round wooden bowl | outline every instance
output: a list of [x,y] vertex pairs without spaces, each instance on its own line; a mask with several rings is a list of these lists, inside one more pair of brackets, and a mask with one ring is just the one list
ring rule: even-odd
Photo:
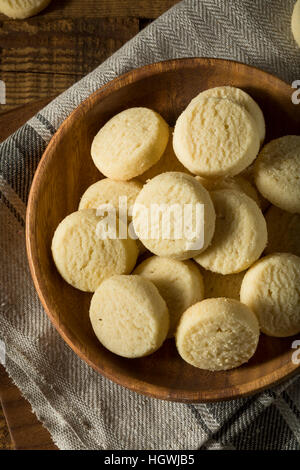
[[93,94],[68,117],[51,140],[37,169],[30,192],[27,214],[26,234],[28,257],[32,275],[38,294],[49,317],[61,336],[76,353],[97,371],[112,380],[137,392],[163,399],[185,402],[199,402],[232,399],[256,392],[276,383],[296,372],[298,366],[292,363],[292,343],[295,338],[273,338],[262,335],[255,356],[246,364],[230,371],[213,373],[195,368],[185,363],[177,353],[174,340],[167,340],[159,351],[149,356],[139,359],[125,359],[106,350],[98,341],[91,327],[88,314],[91,295],[74,289],[63,280],[56,269],[51,254],[51,240],[58,223],[67,215],[76,210],[81,196],[87,187],[102,177],[92,162],[90,151],[92,139],[103,124],[114,115],[129,107],[144,106],[158,111],[170,125],[174,125],[177,117],[195,95],[205,89],[222,85],[232,85],[244,89],[258,102],[264,113],[267,125],[267,140],[288,134],[299,134],[300,124],[300,108],[292,104],[291,97],[293,90],[289,85],[269,74],[252,67],[229,61],[215,59],[195,58],[168,61],[147,66],[130,72],[112,81]]

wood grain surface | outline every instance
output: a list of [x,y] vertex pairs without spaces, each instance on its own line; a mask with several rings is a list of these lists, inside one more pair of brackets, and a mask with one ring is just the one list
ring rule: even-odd
[[[0,365],[0,450],[23,449],[56,449],[48,431],[42,425],[31,411],[30,405],[22,396],[20,392],[10,379],[5,371],[4,367]],[[20,107],[14,110],[3,113],[0,117],[0,142],[1,142],[28,120],[50,101],[50,97],[46,100],[40,100]]]
[[[0,368],[0,399],[4,415],[6,417],[10,433],[11,443],[8,439],[8,433],[4,431],[2,448],[13,448],[17,450],[33,450],[37,449],[52,450],[57,449],[52,440],[48,431],[37,419],[33,413],[30,405],[22,396],[17,387],[13,385],[2,365]],[[1,423],[0,428],[1,431]]]
[[[11,439],[6,421],[3,408],[1,402],[1,398],[0,401],[0,450],[10,450],[14,449],[13,443]],[[2,374],[1,368],[2,370],[2,366],[0,366],[0,378]],[[1,381],[0,383],[0,389],[1,387]]]
[[61,335],[77,354],[96,370],[112,380],[137,392],[163,399],[186,402],[208,402],[241,397],[264,389],[299,371],[299,367],[291,362],[293,338],[273,338],[261,335],[257,351],[249,362],[236,369],[214,373],[193,367],[183,361],[177,353],[174,340],[167,340],[159,350],[150,356],[132,360],[120,357],[105,349],[98,341],[92,329],[88,316],[91,294],[82,292],[68,285],[58,273],[51,255],[51,243],[54,231],[63,218],[77,209],[80,198],[88,186],[101,178],[90,156],[91,143],[99,128],[110,118],[122,110],[134,106],[145,106],[158,111],[171,126],[191,99],[204,89],[226,84],[239,87],[250,93],[263,110],[267,126],[266,141],[283,135],[297,133],[300,125],[300,111],[291,101],[292,87],[277,78],[258,69],[234,62],[217,59],[177,59],[134,70],[115,80],[92,95],[74,111],[63,124],[50,142],[36,172],[29,197],[26,226],[26,241],[31,272],[40,298],[50,319]]
[[59,94],[97,66],[135,35],[147,24],[177,2],[172,0],[53,0],[49,7],[36,16],[22,21],[12,20],[0,14],[0,80],[5,81],[7,98],[5,105],[0,106],[0,113],[32,101]]

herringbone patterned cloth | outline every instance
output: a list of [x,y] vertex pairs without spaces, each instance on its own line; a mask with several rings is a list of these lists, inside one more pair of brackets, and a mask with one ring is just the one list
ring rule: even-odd
[[300,51],[293,40],[290,30],[290,21],[294,0],[187,0],[177,5],[149,26],[94,71],[56,99],[0,146],[0,212],[1,300],[0,337],[6,344],[6,368],[12,378],[32,405],[34,411],[49,430],[54,440],[61,449],[199,449],[223,448],[246,449],[300,449],[300,380],[252,397],[224,403],[191,405],[169,403],[137,395],[111,382],[95,372],[76,356],[65,344],[47,318],[36,295],[29,273],[25,254],[24,223],[26,202],[33,174],[44,149],[55,131],[72,110],[92,92],[115,77],[136,67],[170,58],[205,56],[233,59],[256,66],[273,73],[289,82],[300,78]]

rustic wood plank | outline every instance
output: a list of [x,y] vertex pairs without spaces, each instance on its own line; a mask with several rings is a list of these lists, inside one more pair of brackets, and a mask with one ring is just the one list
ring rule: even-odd
[[[48,432],[42,425],[31,411],[30,405],[22,396],[17,388],[13,384],[2,366],[0,364],[0,449],[56,449]],[[48,103],[52,99],[48,97],[47,100],[42,100],[31,103],[11,111],[7,112],[0,116],[0,143]]]
[[35,101],[6,112],[0,115],[0,143],[12,134],[16,130],[20,127],[29,119],[47,104],[54,98],[54,96],[51,98],[44,99],[37,101]]
[[1,66],[10,71],[42,71],[49,72],[53,71],[66,73],[70,71],[79,75],[85,72],[88,66],[95,66],[116,50],[139,31],[139,20],[135,18],[100,18],[48,19],[44,19],[37,16],[28,20],[20,22],[12,20],[5,20],[0,29],[0,47],[3,49],[1,53]]
[[[130,17],[149,18],[153,19],[159,16],[179,1],[180,0],[103,0],[99,1],[91,0],[67,0],[52,0],[52,1],[48,8],[38,15],[42,17],[44,16],[58,18],[62,17],[67,18],[81,17],[90,18],[126,17]],[[0,20],[4,18],[4,15],[0,15]]]
[[11,450],[14,448],[13,445],[9,432],[4,414],[3,410],[0,405],[0,450]]
[[46,99],[49,95],[58,94],[62,92],[78,80],[78,78],[67,75],[46,74],[18,73],[8,73],[6,72],[1,74],[1,79],[5,81],[7,92],[7,104],[3,105],[0,105],[0,115],[10,110],[14,110],[16,106],[20,106],[35,100]]
[[0,106],[0,113],[4,112],[31,101],[45,98],[62,92],[96,67],[139,31],[139,20],[132,18],[117,18],[83,19],[79,18],[64,20],[51,19],[46,22],[38,16],[27,21],[20,22],[9,20],[4,21],[0,30],[0,79],[6,82],[6,104]]
[[[17,449],[30,450],[40,449],[47,450],[53,450],[57,449],[52,440],[48,431],[39,422],[31,410],[31,406],[29,404],[22,396],[17,387],[13,385],[2,365],[0,367],[0,401],[4,411],[5,416],[9,425],[10,434],[13,448]],[[7,443],[7,447],[10,448],[9,443]]]

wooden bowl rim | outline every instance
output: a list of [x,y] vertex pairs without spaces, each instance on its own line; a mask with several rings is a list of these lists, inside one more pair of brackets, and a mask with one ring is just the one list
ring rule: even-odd
[[[201,66],[234,64],[238,68],[249,70],[256,70],[260,74],[269,77],[274,81],[285,86],[291,86],[277,77],[256,67],[230,60],[214,58],[196,58],[172,59],[147,65],[130,71],[117,77],[101,87],[86,98],[82,103],[78,105],[62,123],[48,144],[37,167],[30,190],[26,214],[26,244],[27,254],[31,275],[40,300],[50,320],[60,335],[75,353],[95,370],[114,382],[136,392],[155,398],[177,402],[192,403],[224,401],[243,397],[259,392],[277,384],[295,375],[300,367],[290,362],[266,375],[245,384],[228,386],[222,390],[218,389],[191,391],[177,389],[172,390],[159,385],[152,385],[149,392],[149,384],[139,379],[132,377],[128,385],[128,375],[124,373],[117,376],[93,363],[81,349],[80,345],[69,328],[65,325],[61,324],[49,307],[47,299],[47,291],[44,287],[43,277],[39,263],[38,250],[35,241],[35,237],[30,236],[35,226],[35,209],[37,202],[35,195],[46,170],[48,160],[54,152],[57,143],[65,133],[68,128],[76,119],[78,115],[86,111],[96,96],[98,101],[119,89],[123,86],[165,72],[177,70],[183,68],[193,68]],[[130,79],[134,74],[134,80]]]

